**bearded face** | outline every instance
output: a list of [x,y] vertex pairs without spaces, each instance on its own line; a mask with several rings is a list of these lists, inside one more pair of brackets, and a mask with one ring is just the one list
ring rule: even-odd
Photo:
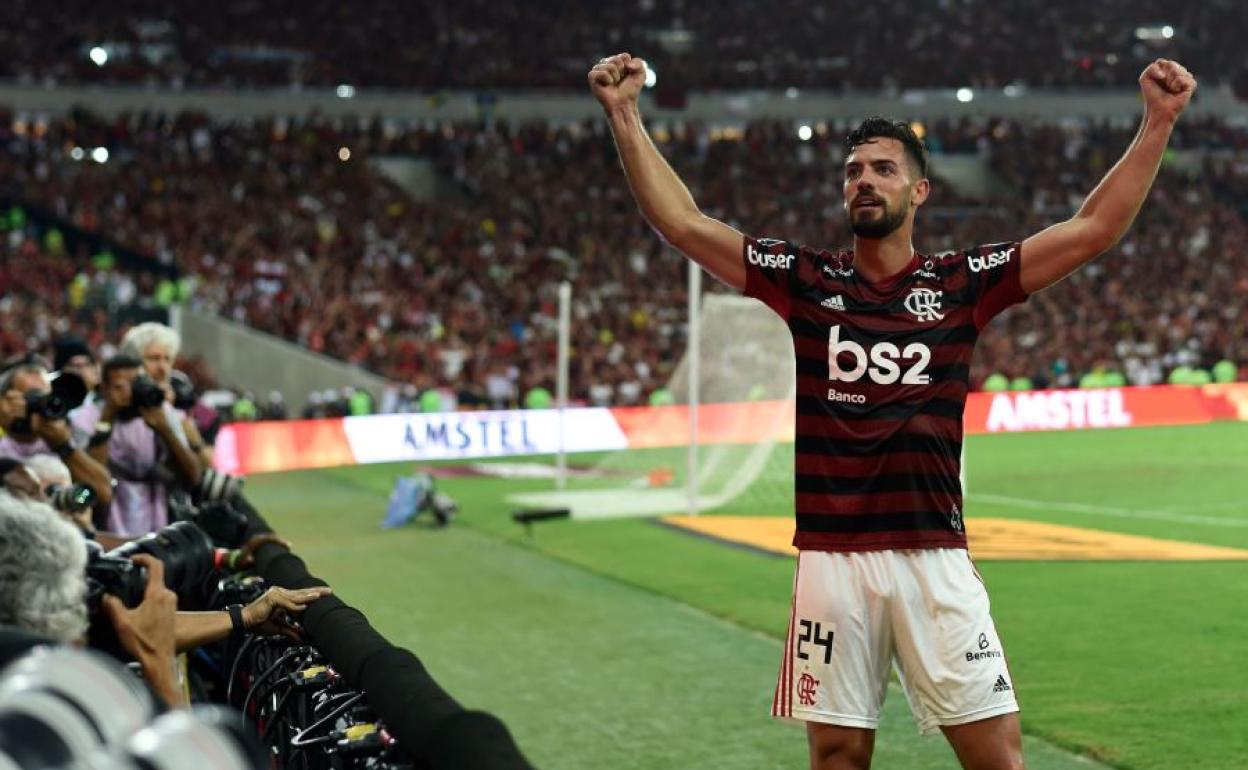
[[847,217],[853,233],[860,238],[879,239],[886,237],[900,227],[905,221],[911,207],[910,203],[909,188],[905,188],[903,196],[891,202],[876,192],[860,193],[856,196],[854,203],[847,208]]
[[915,203],[916,184],[927,184],[913,178],[914,171],[906,156],[904,146],[896,139],[880,138],[857,145],[846,161],[844,187],[845,213],[852,231],[859,238],[880,239],[890,235],[905,223]]

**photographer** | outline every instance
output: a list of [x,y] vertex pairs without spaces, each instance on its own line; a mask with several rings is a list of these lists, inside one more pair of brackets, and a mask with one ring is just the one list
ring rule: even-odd
[[118,355],[105,362],[102,371],[103,401],[86,404],[71,414],[73,425],[91,436],[89,447],[95,459],[106,463],[117,480],[108,519],[108,529],[122,535],[133,536],[156,530],[168,523],[168,498],[170,489],[180,485],[193,490],[200,484],[203,468],[188,444],[179,418],[159,387],[141,372],[142,362],[130,356]]
[[[87,556],[82,537],[46,505],[0,491],[0,624],[43,635],[64,643],[81,644],[88,627],[85,571]],[[162,564],[151,556],[140,555],[134,561],[148,569],[148,582],[143,601],[133,609],[127,609],[114,597],[105,597],[103,606],[123,648],[137,660],[151,688],[171,707],[184,704],[174,667],[176,596],[164,586]]]
[[52,391],[46,369],[35,363],[24,363],[10,368],[0,376],[0,427],[4,427],[5,433],[0,439],[0,456],[20,460],[39,454],[53,454],[60,458],[69,469],[73,479],[91,487],[99,504],[106,505],[112,501],[113,493],[112,478],[104,464],[75,444],[70,424],[63,418],[50,419],[43,414],[31,412],[30,406],[44,401]]
[[[300,629],[292,616],[303,611],[310,603],[332,592],[323,586],[292,590],[273,586],[251,603],[214,612],[176,612],[177,596],[165,586],[164,564],[150,554],[138,553],[129,558],[147,570],[147,582],[142,601],[131,610],[114,595],[104,594],[99,605],[111,624],[123,649],[137,660],[152,688],[171,706],[184,704],[174,667],[174,654],[205,644],[223,640],[235,633],[281,634],[299,641]],[[68,643],[81,644],[88,626],[86,566],[88,557],[81,536],[44,504],[0,491],[0,623]]]
[[[83,536],[98,543],[105,549],[111,549],[126,543],[129,539],[95,527],[93,517],[94,493],[83,494],[84,485],[75,485],[67,468],[58,458],[52,455],[35,455],[21,462],[0,458],[0,483],[11,493],[23,498],[47,503],[68,521],[78,527]],[[18,466],[10,471],[8,462]]]
[[[140,360],[147,375],[165,391],[168,402],[176,404],[178,385],[175,381],[174,365],[180,348],[181,338],[174,329],[163,324],[147,321],[132,328],[124,336],[119,351]],[[194,421],[183,409],[174,407],[189,446],[205,469],[212,466],[212,448],[206,443]],[[190,386],[190,380],[181,374],[183,385]]]
[[[95,498],[89,487],[76,487],[67,466],[56,456],[48,454],[36,454],[21,462],[35,482],[34,486],[22,482],[18,470],[4,476],[5,487],[15,494],[49,504],[71,523],[78,527],[87,538],[96,540],[97,534],[92,517],[92,505]],[[106,540],[98,540],[104,548],[108,548],[121,543],[106,535]],[[88,494],[81,494],[85,488]]]

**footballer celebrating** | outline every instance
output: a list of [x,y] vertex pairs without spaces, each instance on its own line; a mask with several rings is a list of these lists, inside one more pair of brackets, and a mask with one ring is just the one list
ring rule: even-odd
[[854,236],[851,248],[837,251],[748,236],[701,213],[687,189],[656,149],[642,123],[637,100],[647,72],[644,61],[624,53],[601,60],[588,74],[590,88],[606,114],[631,189],[644,218],[665,240],[728,285],[765,303],[788,324],[796,353],[795,545],[798,550],[790,624],[771,713],[807,723],[812,769],[869,768],[890,669],[894,664],[921,731],[942,731],[967,770],[1011,770],[1024,767],[1014,684],[991,616],[987,594],[966,550],[959,463],[972,348],[993,316],[1056,282],[1114,245],[1127,231],[1149,192],[1177,118],[1190,101],[1197,83],[1184,66],[1157,59],[1139,77],[1145,108],[1138,135],[1073,217],[1019,241],[983,245],[944,255],[917,254],[911,244],[916,211],[930,196],[926,149],[906,123],[872,117],[845,137],[844,208]]

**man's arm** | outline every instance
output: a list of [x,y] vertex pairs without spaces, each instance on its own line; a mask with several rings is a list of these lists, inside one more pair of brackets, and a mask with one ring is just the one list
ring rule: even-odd
[[[282,634],[296,641],[300,640],[299,630],[291,615],[300,613],[312,602],[333,592],[329,587],[321,586],[303,589],[287,589],[275,586],[270,588],[260,597],[242,609],[243,626],[246,631],[268,634]],[[183,652],[202,645],[219,641],[229,636],[234,627],[228,611],[210,611],[206,612],[178,612],[175,617],[175,636],[177,652]]]
[[686,187],[657,149],[645,130],[638,107],[638,97],[645,78],[646,67],[644,61],[624,53],[601,60],[589,73],[589,82],[592,92],[604,109],[632,192],[645,219],[665,240],[725,283],[740,291],[746,287],[746,273],[742,259],[744,240],[742,234],[726,224],[702,214]]
[[113,480],[105,465],[82,449],[72,446],[72,432],[65,420],[45,420],[40,414],[31,415],[31,423],[37,435],[62,459],[74,480],[87,485],[95,492],[98,504],[107,505],[111,503],[113,491]]
[[194,489],[199,485],[203,469],[198,459],[174,428],[171,419],[162,405],[140,409],[140,413],[143,419],[156,433],[169,449],[174,461],[175,470],[187,488]]
[[1158,59],[1147,68],[1139,78],[1146,108],[1139,131],[1129,148],[1088,197],[1074,217],[1026,239],[1021,250],[1020,279],[1023,290],[1032,293],[1054,284],[1117,243],[1129,228],[1147,196],[1156,175],[1175,122],[1190,100],[1197,83],[1188,71],[1176,62]]
[[175,663],[175,623],[177,599],[175,594],[164,585],[164,565],[156,558],[147,554],[137,554],[131,560],[147,569],[148,576],[143,601],[133,609],[128,609],[117,597],[106,594],[102,600],[102,607],[113,626],[122,648],[132,655],[140,665],[149,684],[170,708],[181,708],[187,705],[183,691],[179,686]]
[[187,416],[182,422],[182,428],[192,452],[194,453],[204,468],[213,468],[213,448],[206,443],[195,422],[191,417]]

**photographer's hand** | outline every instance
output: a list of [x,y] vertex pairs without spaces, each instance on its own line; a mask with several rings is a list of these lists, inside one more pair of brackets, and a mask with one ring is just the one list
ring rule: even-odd
[[32,430],[40,438],[55,452],[58,448],[71,443],[72,439],[72,433],[68,422],[63,419],[48,419],[39,414],[32,414],[30,418]]
[[329,587],[323,586],[293,590],[275,586],[270,588],[259,598],[242,609],[244,625],[248,631],[269,635],[280,634],[301,642],[301,627],[290,617],[290,613],[301,613],[311,602],[333,593]]
[[199,460],[175,429],[163,404],[157,406],[140,408],[139,412],[143,420],[159,437],[169,450],[174,466],[184,484],[189,488],[193,489],[199,485],[203,470]]
[[163,563],[148,554],[139,554],[132,557],[134,563],[147,569],[148,579],[143,601],[135,609],[128,609],[116,596],[108,595],[103,596],[103,608],[115,630],[122,647],[138,661],[149,684],[171,708],[185,707],[186,703],[175,674],[175,620],[177,601],[176,595],[165,586]]
[[268,544],[277,544],[291,550],[291,543],[274,533],[261,533],[253,536],[247,540],[239,550],[239,555],[231,566],[239,570],[250,568],[254,563],[255,552],[262,546]]
[[138,410],[141,417],[146,424],[163,437],[170,431],[170,424],[162,403],[162,405],[143,407]]
[[73,511],[61,511],[62,515],[72,524],[73,524],[85,534],[89,537],[94,537],[96,533],[93,521],[92,512],[90,508],[84,508]]
[[[328,587],[316,587],[308,589],[292,590],[279,587],[271,587],[259,598],[241,609],[244,630],[251,632],[270,635],[283,635],[300,642],[299,627],[287,614],[302,612],[310,602],[332,593]],[[199,646],[224,640],[231,634],[234,627],[228,611],[210,612],[177,612],[175,622],[177,651],[183,652]]]

